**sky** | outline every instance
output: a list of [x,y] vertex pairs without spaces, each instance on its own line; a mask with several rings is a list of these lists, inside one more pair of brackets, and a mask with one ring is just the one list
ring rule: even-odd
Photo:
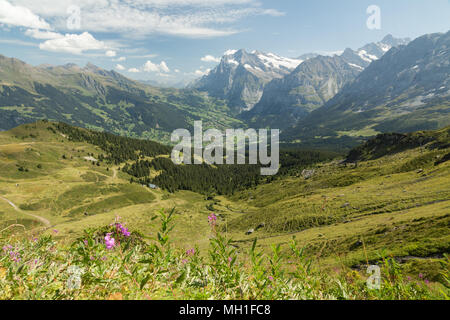
[[309,52],[327,53],[340,51],[348,47],[356,49],[368,43],[380,41],[387,33],[397,37],[408,37],[413,39],[426,33],[445,32],[450,30],[450,0],[224,0],[16,0],[0,0],[0,54],[20,59],[32,65],[48,64],[57,65],[73,63],[83,66],[89,62],[106,69],[117,71],[135,80],[151,80],[169,84],[192,80],[203,75],[217,64],[225,51],[232,49],[258,50],[293,58]]

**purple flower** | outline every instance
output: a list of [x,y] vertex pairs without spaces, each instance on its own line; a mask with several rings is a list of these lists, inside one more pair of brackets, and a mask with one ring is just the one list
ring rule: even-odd
[[6,245],[2,248],[5,253],[10,251],[13,247],[12,246],[8,244],[9,245]]
[[208,217],[209,224],[212,226],[215,226],[216,224],[217,218],[215,214],[213,213],[211,213]]
[[230,256],[228,259],[228,263],[229,261],[231,264],[232,258]]
[[421,273],[419,273],[419,278],[422,279],[423,278],[423,274]]
[[60,232],[56,229],[53,229],[53,232],[56,234]]
[[187,256],[191,256],[195,255],[195,249],[193,248],[188,250],[187,249],[186,254]]
[[114,248],[115,246],[115,239],[110,237],[113,234],[109,233],[105,236],[104,240],[105,240],[106,249],[108,249],[109,250]]
[[122,234],[126,237],[129,237],[131,234],[128,230],[127,228],[123,228],[122,230]]
[[125,228],[122,224],[118,223],[116,223],[116,225],[117,231],[126,237],[128,237],[132,234],[127,230],[129,229]]
[[184,264],[186,264],[188,261],[189,260],[183,259],[182,262]]
[[425,284],[429,285],[428,284],[430,283],[428,279],[425,279]]
[[271,281],[273,281],[275,279],[271,276],[270,276],[267,278]]
[[84,242],[85,246],[88,246],[88,241],[86,240],[82,241]]
[[9,252],[10,258],[11,260],[15,262],[20,262],[21,260],[20,254],[17,252],[11,251]]
[[409,275],[407,278],[408,281],[411,281],[411,277]]

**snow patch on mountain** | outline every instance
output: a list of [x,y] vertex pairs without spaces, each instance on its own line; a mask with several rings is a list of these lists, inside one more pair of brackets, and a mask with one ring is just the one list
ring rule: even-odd
[[348,63],[348,65],[350,65],[352,67],[362,70],[364,70],[364,68],[358,65],[352,63]]
[[371,62],[379,59],[378,58],[378,57],[374,55],[369,54],[366,50],[360,50],[359,52],[358,50],[358,54],[364,61]]
[[270,53],[266,54],[259,54],[257,55],[260,60],[264,62],[265,65],[269,68],[274,68],[279,69],[283,67],[287,69],[294,69],[303,62],[303,60],[287,58],[281,57],[277,55]]
[[237,53],[238,50],[230,49],[226,51],[225,50],[224,56],[235,55],[233,54]]

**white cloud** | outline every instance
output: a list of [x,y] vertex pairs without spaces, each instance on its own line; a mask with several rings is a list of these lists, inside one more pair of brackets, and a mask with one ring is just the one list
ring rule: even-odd
[[116,52],[112,50],[107,50],[109,51],[106,51],[105,55],[108,57],[114,57],[116,56]]
[[[129,55],[130,58],[143,59],[149,59],[157,57],[157,55],[155,54],[145,54],[141,55]],[[125,49],[124,51],[126,51]]]
[[126,57],[120,57],[116,59],[113,60],[116,61],[121,62],[126,60]]
[[206,69],[205,71],[198,69],[200,70],[197,70],[193,73],[197,76],[204,76],[210,73],[211,69]]
[[35,14],[28,8],[23,6],[16,6],[4,0],[0,0],[0,23],[13,26],[18,26],[31,28],[48,30],[52,28],[50,26],[46,21]]
[[143,71],[147,72],[151,72],[162,73],[162,72],[166,73],[170,72],[170,70],[164,60],[159,65],[154,63],[149,60],[144,64],[143,69]]
[[79,35],[75,34],[67,34],[61,38],[54,39],[48,40],[40,44],[40,49],[48,51],[58,52],[62,52],[76,54],[81,54],[85,51],[94,50],[99,50],[106,49],[106,46],[104,42],[96,40],[89,32],[85,32]]
[[116,65],[116,69],[117,69],[121,71],[122,71],[126,69],[123,65],[119,64]]
[[0,43],[3,43],[13,45],[27,46],[31,47],[35,47],[38,46],[34,43],[20,40],[16,39],[0,39]]
[[140,71],[136,68],[131,68],[127,71],[129,72],[134,73],[139,73]]
[[162,72],[166,72],[166,73],[170,72],[170,70],[167,65],[163,60],[160,64],[160,67]]
[[217,58],[211,55],[207,55],[203,57],[202,56],[201,61],[206,62],[216,62],[216,63],[220,62],[221,58]]
[[55,32],[44,30],[44,31],[37,29],[28,29],[27,31],[26,29],[25,35],[37,39],[42,39],[46,40],[51,39],[56,39],[64,37],[62,34]]
[[[202,38],[226,36],[240,32],[229,25],[248,17],[260,15],[279,16],[284,14],[276,10],[263,8],[258,0],[122,0],[79,0],[75,3],[81,8],[81,29],[91,32],[119,33],[124,35],[143,36],[150,34],[164,34],[185,37]],[[30,9],[35,13],[47,18],[53,23],[56,28],[63,30],[67,30],[67,8],[75,2],[71,0],[8,0],[14,3]]]

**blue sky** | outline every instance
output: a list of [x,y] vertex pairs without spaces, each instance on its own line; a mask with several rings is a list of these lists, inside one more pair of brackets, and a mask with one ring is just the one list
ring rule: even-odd
[[[450,29],[450,0],[444,0],[303,0],[112,0],[0,0],[0,54],[18,58],[34,65],[75,63],[82,66],[90,62],[107,69],[114,69],[131,78],[172,83],[197,77],[217,64],[217,59],[228,49],[255,49],[294,58],[309,52],[333,52],[350,47],[356,49],[367,43],[380,40],[389,33],[397,37],[417,37],[426,33],[445,32]],[[370,15],[366,11],[371,4],[380,7],[381,30],[368,29],[366,22]]]

